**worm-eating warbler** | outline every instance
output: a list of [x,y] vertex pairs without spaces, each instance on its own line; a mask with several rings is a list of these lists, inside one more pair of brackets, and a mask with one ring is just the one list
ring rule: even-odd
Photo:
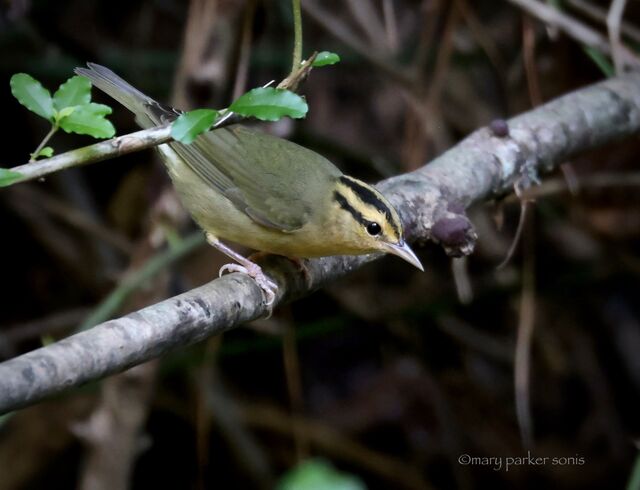
[[[209,243],[242,265],[230,264],[220,270],[242,271],[252,276],[267,294],[267,303],[272,303],[277,286],[265,276],[258,265],[227,247],[219,239],[229,240],[257,250],[295,258],[305,258],[336,255],[358,255],[381,251],[397,255],[422,270],[421,263],[404,240],[401,221],[395,209],[375,188],[341,173],[339,169],[319,154],[286,140],[236,125],[211,131],[197,137],[191,145],[173,142],[156,147],[162,156],[174,185],[184,205],[206,234]],[[89,62],[88,68],[77,68],[76,73],[90,79],[94,85],[124,105],[135,114],[137,123],[144,128],[165,124],[177,118],[181,112],[157,102],[139,91],[107,68]]]

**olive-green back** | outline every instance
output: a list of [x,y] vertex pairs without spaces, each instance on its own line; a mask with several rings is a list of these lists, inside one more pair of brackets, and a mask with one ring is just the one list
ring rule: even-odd
[[197,175],[210,185],[218,190],[255,221],[265,226],[285,231],[291,231],[301,228],[310,218],[314,210],[323,209],[330,190],[341,173],[331,162],[316,153],[289,141],[241,126],[232,126],[201,134],[190,146],[175,142],[170,145]]

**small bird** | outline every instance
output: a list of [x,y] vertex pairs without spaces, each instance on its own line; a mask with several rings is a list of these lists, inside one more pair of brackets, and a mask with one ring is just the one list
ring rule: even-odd
[[[297,259],[337,255],[359,255],[376,252],[390,253],[398,256],[423,271],[421,263],[404,239],[402,225],[397,212],[384,196],[373,187],[361,181],[343,174],[335,165],[317,153],[289,141],[238,125],[234,125],[200,134],[192,144],[183,144],[175,141],[157,146],[179,196],[197,224],[204,230],[208,243],[238,263],[224,265],[220,272],[242,272],[251,276],[265,292],[267,306],[274,301],[278,286],[265,275],[259,265],[239,254],[220,241],[224,239],[261,251]],[[111,96],[135,114],[137,123],[145,129],[176,120],[182,112],[158,102],[139,91],[108,68],[89,62],[86,68],[76,68],[75,72],[91,80],[92,84]]]

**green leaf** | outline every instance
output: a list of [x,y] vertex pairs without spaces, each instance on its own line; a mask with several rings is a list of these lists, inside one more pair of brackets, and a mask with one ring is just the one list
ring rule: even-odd
[[333,466],[322,460],[315,459],[302,462],[297,466],[285,474],[277,486],[277,490],[366,490],[366,487],[362,481],[355,476],[337,471]]
[[42,148],[35,157],[36,159],[40,157],[50,158],[54,154],[54,150],[51,146],[47,146],[43,148]]
[[187,112],[179,116],[172,125],[171,132],[171,136],[176,140],[186,144],[193,142],[197,136],[209,130],[219,115],[218,111],[211,109],[199,109]]
[[59,121],[59,125],[65,132],[89,135],[95,138],[112,138],[115,134],[115,129],[111,122],[105,118],[106,115],[111,114],[112,110],[109,106],[95,103],[76,106],[74,110]]
[[336,64],[341,60],[339,55],[335,53],[326,51],[321,51],[323,52],[318,53],[312,65],[314,67],[319,67]]
[[87,78],[80,76],[73,76],[61,85],[58,90],[54,93],[53,98],[54,107],[57,111],[61,111],[66,108],[81,105],[89,104],[91,100],[91,82]]
[[251,116],[261,120],[270,121],[276,121],[285,116],[296,118],[303,118],[309,110],[306,101],[300,96],[288,90],[270,88],[256,88],[244,94],[231,104],[229,110],[246,117]]
[[0,168],[0,187],[4,187],[9,186],[16,182],[20,180],[24,177],[23,174],[7,169]]
[[52,98],[49,91],[38,81],[29,75],[24,73],[19,73],[12,76],[10,82],[11,91],[14,97],[24,106],[31,111],[46,119],[52,121],[55,114]]

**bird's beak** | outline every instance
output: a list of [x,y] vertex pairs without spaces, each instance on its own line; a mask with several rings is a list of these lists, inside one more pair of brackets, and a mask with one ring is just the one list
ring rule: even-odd
[[386,251],[399,257],[403,259],[411,264],[423,272],[425,271],[419,259],[408,245],[403,240],[397,244],[386,244]]

